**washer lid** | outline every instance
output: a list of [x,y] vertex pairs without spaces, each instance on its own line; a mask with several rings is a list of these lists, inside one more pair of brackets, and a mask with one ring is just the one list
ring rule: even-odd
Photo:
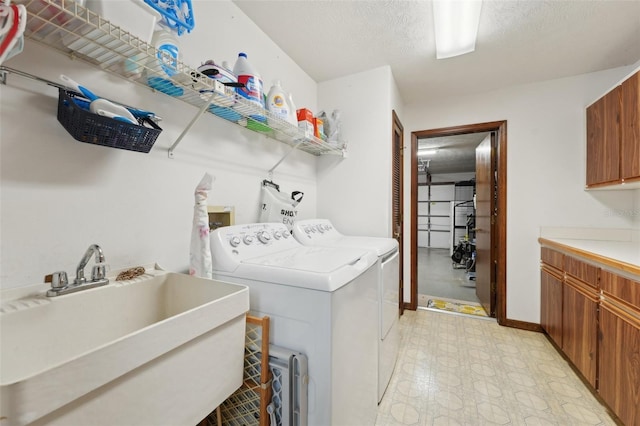
[[300,237],[296,235],[300,243],[306,246],[321,247],[347,248],[356,249],[363,249],[372,251],[380,258],[398,249],[398,242],[394,239],[390,238],[374,237],[344,236],[339,236],[329,239],[319,239],[309,238],[304,236]]
[[[377,258],[373,252],[361,249],[314,247],[301,247],[243,260],[233,272],[214,271],[214,275],[227,276],[232,279],[240,279],[284,285],[328,292],[332,292],[340,288],[358,278],[377,263]],[[375,279],[371,281],[372,289],[378,285]]]
[[314,273],[328,274],[333,272],[348,265],[352,265],[366,254],[365,250],[356,248],[343,248],[337,249],[325,247],[301,247],[263,256],[242,260],[241,264],[259,265],[267,267],[296,270]]
[[374,251],[379,258],[398,249],[398,241],[392,238],[372,237],[345,236],[340,239],[335,241],[336,247],[347,247],[368,249]]

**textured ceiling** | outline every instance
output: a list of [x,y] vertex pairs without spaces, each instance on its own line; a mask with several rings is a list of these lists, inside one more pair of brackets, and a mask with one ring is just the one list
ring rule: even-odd
[[437,149],[437,153],[418,157],[418,166],[420,170],[423,165],[432,174],[475,172],[475,164],[476,158],[475,149],[490,132],[482,132],[452,136],[428,138],[418,140],[418,149]]
[[640,60],[640,0],[511,0],[483,2],[475,53],[436,61],[431,1],[333,0],[280,1],[266,0],[234,0],[240,9],[246,14],[305,71],[316,81],[320,82],[389,64],[404,102],[410,104],[425,98],[491,90],[506,86],[558,78],[632,64]]

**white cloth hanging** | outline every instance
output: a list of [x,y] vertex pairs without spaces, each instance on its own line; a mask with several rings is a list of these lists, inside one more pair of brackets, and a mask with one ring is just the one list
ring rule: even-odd
[[215,178],[207,173],[205,175],[197,186],[195,192],[195,201],[190,249],[190,264],[189,275],[212,279],[212,261],[209,237],[209,219],[207,207],[208,192],[212,189],[212,185]]

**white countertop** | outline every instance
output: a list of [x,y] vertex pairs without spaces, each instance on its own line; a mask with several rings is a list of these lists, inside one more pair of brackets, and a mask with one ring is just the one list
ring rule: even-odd
[[640,244],[636,242],[604,241],[598,240],[559,239],[551,238],[546,238],[547,240],[571,247],[600,256],[626,263],[640,267]]
[[551,245],[561,250],[564,249],[569,252],[586,258],[600,264],[618,269],[622,269],[640,277],[640,247],[639,230],[603,230],[546,228],[541,231],[541,243]]

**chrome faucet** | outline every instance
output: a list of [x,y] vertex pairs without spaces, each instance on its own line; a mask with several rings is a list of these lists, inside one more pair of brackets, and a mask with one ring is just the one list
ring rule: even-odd
[[[51,282],[51,289],[46,292],[47,296],[51,297],[70,293],[82,290],[105,285],[110,281],[106,277],[106,270],[105,257],[100,246],[96,244],[92,244],[87,250],[77,266],[76,277],[73,284],[69,284],[66,271],[58,271],[49,276],[45,277],[45,282]],[[91,277],[91,281],[87,281],[84,275],[84,269],[94,253],[96,262],[92,269]]]
[[92,244],[87,250],[77,266],[76,273],[76,277],[74,281],[76,285],[87,283],[84,273],[84,269],[93,254],[95,253],[95,258],[97,265],[94,265],[92,272],[92,281],[99,279],[103,279],[105,276],[105,270],[104,266],[105,258],[102,249],[96,244]]

